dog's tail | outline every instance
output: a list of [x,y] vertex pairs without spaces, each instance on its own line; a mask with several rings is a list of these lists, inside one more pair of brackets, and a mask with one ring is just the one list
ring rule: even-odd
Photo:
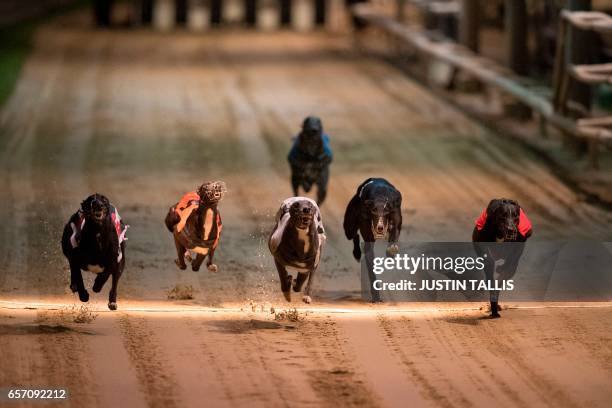
[[176,212],[175,210],[175,206],[171,206],[173,207],[170,207],[168,212],[165,218],[165,224],[168,230],[172,233],[174,229],[174,226],[180,221],[180,217],[179,216]]
[[355,195],[350,201],[347,206],[344,217],[343,226],[346,238],[350,240],[354,238],[358,231],[360,214],[361,200],[358,195]]

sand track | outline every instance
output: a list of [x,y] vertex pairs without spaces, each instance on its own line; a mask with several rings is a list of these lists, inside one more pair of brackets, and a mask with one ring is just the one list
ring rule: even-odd
[[[612,396],[612,307],[507,310],[500,321],[483,320],[483,312],[451,305],[436,311],[432,304],[413,312],[405,305],[370,307],[359,301],[359,267],[341,230],[343,211],[358,184],[368,176],[385,176],[404,194],[404,240],[469,240],[473,220],[492,196],[515,196],[528,211],[535,226],[535,239],[592,238],[611,242],[612,215],[586,204],[531,154],[520,147],[493,135],[391,67],[353,52],[345,39],[289,33],[213,32],[205,36],[184,34],[160,35],[145,31],[91,31],[85,14],[76,12],[43,27],[14,93],[0,113],[0,301],[17,300],[18,308],[0,303],[0,386],[53,386],[70,388],[70,406],[219,406],[226,407],[349,406],[568,406],[606,406]],[[308,113],[322,116],[335,152],[328,198],[322,209],[329,239],[315,291],[316,308],[300,310],[301,321],[276,321],[269,308],[285,309],[265,240],[280,201],[291,194],[285,158],[294,132]],[[91,324],[76,324],[60,309],[77,301],[67,288],[68,272],[58,244],[63,224],[85,196],[97,190],[109,196],[130,226],[126,271],[119,285],[119,312],[100,312]],[[171,238],[161,223],[168,207],[204,179],[224,179],[230,190],[221,207],[225,228],[216,260],[219,273],[177,271]],[[194,301],[167,302],[166,292],[179,282],[196,288]],[[91,297],[94,309],[104,310],[108,290]],[[60,305],[25,311],[22,306],[38,303]],[[138,311],[154,303],[157,310]],[[360,313],[338,313],[338,307]]]

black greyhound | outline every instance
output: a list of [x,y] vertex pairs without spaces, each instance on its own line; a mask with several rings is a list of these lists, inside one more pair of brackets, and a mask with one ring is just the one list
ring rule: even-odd
[[[323,247],[326,239],[319,209],[317,205],[313,200],[303,197],[292,197],[283,202],[276,215],[276,222],[268,241],[269,249],[273,256],[280,280],[281,289],[287,301],[291,301],[291,285],[295,292],[301,292],[304,282],[309,279],[302,300],[306,303],[311,303],[311,291],[315,273],[319,264]],[[291,275],[287,273],[287,267],[298,271],[297,277],[294,282]]]
[[109,295],[109,301],[108,306],[110,310],[117,310],[117,285],[125,266],[125,234],[128,226],[123,223],[118,212],[105,196],[97,193],[85,199],[81,204],[81,208],[71,216],[63,231],[61,243],[63,252],[69,263],[71,274],[71,280],[70,287],[73,292],[77,292],[81,301],[86,303],[89,299],[89,294],[85,288],[82,276],[81,270],[92,272],[98,274],[92,288],[94,292],[99,293],[108,279],[112,275],[112,285]]
[[[493,282],[496,269],[496,261],[503,260],[503,265],[497,268],[500,280],[506,280],[512,278],[516,272],[526,241],[532,234],[532,226],[524,211],[516,201],[502,198],[491,200],[476,222],[472,235],[472,239],[475,251],[480,256],[485,258],[485,276],[488,281]],[[490,290],[491,318],[500,318],[498,302],[500,290]],[[502,246],[501,243],[509,243]]]
[[170,207],[165,219],[165,224],[167,228],[173,235],[177,253],[176,265],[182,270],[186,269],[185,258],[190,261],[193,271],[198,271],[205,258],[208,256],[207,269],[212,272],[217,272],[218,268],[213,262],[214,253],[218,245],[222,227],[221,217],[217,207],[218,203],[226,192],[225,182],[220,181],[202,183],[196,192],[186,193],[179,202]]
[[288,159],[291,169],[291,182],[294,196],[298,196],[298,190],[300,186],[308,193],[311,189],[313,184],[317,184],[317,200],[318,206],[322,204],[327,194],[327,187],[329,179],[329,167],[332,160],[332,153],[329,143],[329,139],[328,135],[323,133],[323,127],[320,119],[313,116],[309,116],[303,121],[302,130],[296,138],[289,154]]
[[[346,209],[343,224],[346,238],[353,241],[353,256],[358,262],[361,258],[361,254],[359,232],[364,241],[365,257],[371,286],[375,278],[373,271],[374,245],[375,241],[388,237],[387,256],[394,256],[399,250],[397,243],[400,235],[402,224],[401,204],[402,200],[401,193],[391,184],[387,180],[380,178],[369,178],[359,186],[356,193],[350,201]],[[379,293],[370,287],[373,301],[380,301]]]

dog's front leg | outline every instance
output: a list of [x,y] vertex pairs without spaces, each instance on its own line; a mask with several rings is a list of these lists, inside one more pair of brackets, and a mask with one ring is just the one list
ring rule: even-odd
[[78,292],[79,298],[81,302],[88,302],[89,298],[89,294],[85,288],[81,271],[79,264],[76,260],[69,260],[70,269],[71,273],[71,281],[70,288],[74,294],[74,292]]
[[360,239],[359,235],[357,232],[353,238],[353,247],[354,245],[353,251],[353,255],[355,259],[355,260],[359,262],[361,258]]
[[304,294],[302,298],[303,302],[309,304],[312,302],[311,293],[312,286],[314,281],[314,277],[318,268],[314,267],[308,274],[308,281]]
[[118,266],[111,272],[112,280],[112,285],[111,289],[109,293],[109,299],[108,308],[111,310],[117,310],[117,291],[118,283],[121,273]]
[[376,276],[373,271],[374,257],[374,250],[375,242],[368,242],[364,242],[365,259],[368,276],[368,279],[370,287],[371,297],[372,297],[371,301],[374,303],[382,302],[379,291],[373,288],[373,284],[376,278]]
[[219,270],[218,269],[217,265],[213,263],[214,254],[216,249],[217,248],[211,248],[208,255],[207,266],[208,271],[212,272],[216,272]]
[[[484,268],[486,280],[488,285],[491,286],[495,285],[495,279],[494,275],[495,269],[495,261],[489,252],[486,259],[485,257],[485,268]],[[498,303],[499,291],[491,290],[489,292],[491,312],[491,318],[499,318],[500,316],[498,309]]]
[[274,260],[279,276],[281,286],[281,290],[285,298],[289,302],[291,302],[291,292],[292,276],[287,273],[286,267],[275,258]]
[[399,252],[399,248],[398,244],[400,233],[401,233],[402,219],[401,211],[398,209],[394,211],[391,217],[390,224],[391,230],[390,228],[388,244],[386,252],[387,257],[393,257]]
[[174,234],[174,239],[177,252],[177,259],[175,260],[175,264],[180,268],[178,269],[184,270],[186,269],[185,258],[184,260],[186,248],[179,243],[178,237]]

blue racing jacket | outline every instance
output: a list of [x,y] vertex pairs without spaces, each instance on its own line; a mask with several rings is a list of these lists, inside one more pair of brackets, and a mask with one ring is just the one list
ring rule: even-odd
[[321,164],[327,164],[331,163],[333,156],[330,144],[330,139],[327,134],[323,134],[322,138],[323,144],[323,153],[318,156],[314,156],[307,153],[302,150],[298,148],[298,138],[297,136],[293,139],[294,141],[293,145],[289,153],[288,158],[289,163],[294,165],[298,165],[304,162],[321,162]]

